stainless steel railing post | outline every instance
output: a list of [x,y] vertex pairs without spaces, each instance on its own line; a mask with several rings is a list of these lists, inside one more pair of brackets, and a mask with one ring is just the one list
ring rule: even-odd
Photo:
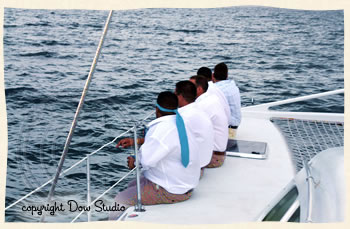
[[138,153],[137,138],[137,126],[135,122],[134,127],[134,145],[136,164],[136,175],[137,193],[137,203],[135,207],[135,211],[138,212],[145,211],[142,206],[141,197],[140,177],[141,176],[140,171],[140,166]]
[[[90,188],[90,156],[88,153],[87,158],[87,163],[86,167],[87,171],[87,206],[90,206],[91,201]],[[88,218],[88,222],[92,221],[91,220],[91,211],[88,211],[87,214]]]
[[307,215],[306,222],[308,223],[312,223],[312,214],[313,198],[312,185],[314,177],[313,179],[308,162],[305,160],[303,161],[306,172],[307,179],[306,177],[306,179],[308,183],[308,202]]

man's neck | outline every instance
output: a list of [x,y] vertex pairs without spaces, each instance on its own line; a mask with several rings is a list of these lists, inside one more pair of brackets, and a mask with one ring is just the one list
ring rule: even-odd
[[179,104],[179,108],[184,107],[194,102],[185,102],[184,105],[183,103],[181,107]]
[[180,104],[179,103],[179,108],[183,107],[191,103],[188,103],[190,102],[184,101]]

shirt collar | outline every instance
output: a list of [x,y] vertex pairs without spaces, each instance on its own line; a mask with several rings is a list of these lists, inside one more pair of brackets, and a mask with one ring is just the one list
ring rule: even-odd
[[176,115],[167,115],[165,116],[164,116],[157,118],[149,123],[147,125],[148,129],[149,128],[154,125],[160,122],[165,121],[174,120],[176,119]]
[[214,84],[228,84],[228,83],[232,84],[236,86],[236,84],[234,80],[230,79],[225,79],[227,80],[222,80]]
[[198,102],[202,100],[206,97],[207,97],[208,93],[206,92],[204,93],[198,97],[197,96],[196,102]]
[[190,103],[178,109],[179,111],[180,112],[184,110],[186,110],[193,106],[194,106],[194,102]]

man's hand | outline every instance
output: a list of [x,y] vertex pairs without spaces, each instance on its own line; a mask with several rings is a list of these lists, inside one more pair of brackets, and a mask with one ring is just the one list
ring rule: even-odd
[[135,164],[133,163],[135,163],[135,159],[131,156],[130,155],[127,159],[128,166],[130,170],[134,168],[135,168]]
[[[125,139],[121,139],[116,146],[118,148],[120,146],[124,148],[126,148],[134,145],[134,141],[133,138],[123,138]],[[144,138],[138,138],[137,140],[137,144],[141,145],[142,144],[144,143]]]
[[132,138],[125,138],[121,140],[120,140],[116,146],[118,148],[120,146],[124,148],[129,147],[134,145],[134,142]]

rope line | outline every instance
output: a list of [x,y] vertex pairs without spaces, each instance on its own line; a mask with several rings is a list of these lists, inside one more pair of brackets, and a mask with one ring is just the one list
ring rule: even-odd
[[[99,196],[86,207],[91,207],[96,201],[102,197],[117,185],[129,175],[138,167],[135,167],[126,174],[119,180],[108,189]],[[71,222],[72,223],[76,221],[85,211],[85,210],[81,211]]]

